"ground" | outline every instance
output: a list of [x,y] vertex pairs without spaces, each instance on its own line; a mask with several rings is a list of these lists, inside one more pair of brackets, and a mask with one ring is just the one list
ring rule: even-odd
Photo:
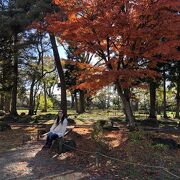
[[7,180],[12,179],[20,179],[24,180],[33,179],[44,179],[42,178],[48,179],[52,178],[55,179],[56,175],[60,176],[61,178],[60,179],[77,179],[85,178],[87,174],[80,172],[78,168],[73,166],[73,164],[67,163],[64,161],[59,161],[51,156],[52,155],[47,152],[49,151],[45,151],[41,150],[43,143],[41,142],[32,142],[27,144],[16,149],[16,150],[0,154],[0,169],[1,179]]
[[[95,168],[90,169],[95,166],[94,159],[94,155],[90,155],[94,149],[94,145],[90,139],[86,144],[85,141],[90,138],[91,128],[75,128],[71,134],[68,138],[72,138],[76,140],[77,146],[79,150],[75,152],[68,153],[64,153],[58,156],[48,150],[41,149],[45,142],[44,140],[38,141],[36,139],[36,134],[33,132],[37,129],[33,127],[27,127],[23,126],[13,125],[13,130],[8,132],[1,133],[1,147],[0,160],[0,169],[1,179],[44,179],[101,179],[101,174],[95,171],[91,171]],[[31,135],[32,139],[27,142],[23,142],[23,138],[17,138],[21,134],[25,133]],[[107,135],[107,138],[114,138],[113,136],[117,135],[117,131],[112,135]],[[117,145],[116,140],[114,140],[110,143]]]
[[[31,179],[50,179],[55,180],[62,179],[95,179],[99,180],[103,179],[127,179],[146,180],[163,179],[170,180],[179,179],[175,176],[180,176],[180,149],[169,149],[163,145],[152,145],[149,136],[168,138],[174,139],[180,145],[180,133],[146,132],[142,131],[134,132],[129,132],[123,121],[119,125],[120,129],[108,130],[97,129],[87,122],[94,122],[94,114],[88,115],[81,115],[78,119],[79,123],[67,137],[67,139],[74,139],[77,145],[76,151],[68,152],[58,155],[51,151],[42,149],[46,139],[37,140],[37,123],[11,123],[12,130],[0,132],[0,172],[2,180],[18,179],[22,180]],[[172,175],[160,169],[141,166],[139,164],[143,165],[165,167],[170,172],[174,174]],[[100,113],[98,117],[100,121],[104,116]],[[131,164],[132,161],[135,164]]]

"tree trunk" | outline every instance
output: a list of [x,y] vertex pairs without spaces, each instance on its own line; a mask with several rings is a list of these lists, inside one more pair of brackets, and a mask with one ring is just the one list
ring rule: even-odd
[[75,93],[71,92],[71,108],[73,109],[75,106],[75,101],[74,94]]
[[66,85],[63,69],[61,63],[59,54],[58,49],[56,44],[56,40],[54,35],[50,35],[50,39],[52,46],[54,57],[56,67],[60,78],[61,88],[61,108],[63,112],[63,113],[66,117],[67,113],[67,105],[66,90]]
[[17,41],[17,33],[14,37],[14,56],[13,61],[14,59],[13,68],[13,83],[12,94],[11,109],[11,115],[15,116],[19,115],[17,113],[17,109],[16,104],[17,106],[17,94],[18,78],[18,56],[17,43],[18,39]]
[[78,100],[77,96],[77,92],[75,90],[74,94],[75,104],[76,113],[79,113]]
[[34,114],[34,92],[35,78],[33,78],[32,81],[30,89],[29,103],[29,113],[27,114],[32,115]]
[[47,112],[47,98],[46,87],[46,83],[44,81],[44,105],[43,112]]
[[149,86],[150,94],[150,113],[149,111],[150,115],[149,113],[149,119],[152,119],[157,120],[156,113],[156,83],[154,82],[150,82]]
[[84,113],[85,111],[85,99],[84,92],[85,91],[81,90],[79,92],[79,113]]
[[[37,84],[36,83],[36,87],[34,91],[33,98],[34,114],[37,114],[38,108],[39,108],[40,100],[41,93],[39,94],[37,98],[36,98],[37,94],[39,90],[40,82]],[[37,99],[37,101],[35,100]],[[37,102],[37,104],[35,103]]]
[[108,92],[107,101],[106,108],[109,109],[110,107],[110,85],[108,88]]
[[163,117],[166,118],[167,118],[166,107],[167,107],[166,96],[166,80],[165,67],[163,69]]
[[86,100],[86,107],[89,111],[91,109],[92,105],[92,98],[91,97],[87,97]]
[[4,111],[7,113],[11,112],[10,111],[11,101],[11,92],[6,92],[5,97]]
[[119,84],[118,82],[116,85],[116,86],[118,93],[120,97],[121,98],[125,113],[126,117],[126,118],[128,121],[130,128],[134,129],[135,127],[135,118],[133,114],[130,102],[130,99],[128,95],[127,96],[128,90],[126,90],[123,92],[122,88]]
[[0,96],[1,96],[0,101],[0,110],[4,110],[4,108],[5,98],[4,93],[0,93],[2,94]]
[[176,113],[175,117],[179,119],[180,119],[179,110],[180,112],[180,71],[179,73],[179,77],[177,81],[177,88],[176,101]]
[[40,103],[40,99],[41,93],[40,93],[37,98],[37,102],[36,107],[34,113],[36,116]]

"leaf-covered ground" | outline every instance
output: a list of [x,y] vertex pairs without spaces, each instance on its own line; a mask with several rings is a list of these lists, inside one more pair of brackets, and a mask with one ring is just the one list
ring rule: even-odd
[[[4,132],[0,132],[0,169],[1,179],[54,179],[52,180],[61,179],[146,179],[177,179],[159,169],[148,168],[130,164],[124,162],[120,162],[117,160],[122,160],[128,162],[132,162],[150,165],[167,167],[169,171],[176,175],[180,175],[180,149],[170,150],[165,146],[160,145],[158,146],[152,146],[144,132],[130,133],[124,128],[117,131],[111,131],[97,132],[88,127],[84,127],[74,128],[67,138],[69,139],[73,138],[76,142],[77,146],[77,150],[72,152],[64,153],[58,156],[48,150],[42,150],[45,140],[38,141],[36,140],[37,132],[37,128],[33,126],[12,125],[12,130]],[[180,138],[178,134],[162,134],[158,133],[153,135],[163,137],[172,138],[180,144]],[[111,160],[109,157],[116,158]],[[100,153],[98,157],[96,152]],[[103,155],[107,155],[108,157],[102,156]]]

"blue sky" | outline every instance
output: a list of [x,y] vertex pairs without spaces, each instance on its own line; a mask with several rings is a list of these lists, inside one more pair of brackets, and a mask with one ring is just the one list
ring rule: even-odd
[[66,59],[67,57],[66,53],[63,47],[62,46],[58,46],[58,47],[60,58],[62,58]]

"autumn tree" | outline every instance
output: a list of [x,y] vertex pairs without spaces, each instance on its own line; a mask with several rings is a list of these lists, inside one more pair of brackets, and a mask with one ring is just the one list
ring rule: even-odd
[[[148,77],[154,78],[157,74],[153,69],[157,64],[158,62],[167,60],[169,58],[179,58],[176,48],[178,43],[177,39],[179,19],[178,12],[180,7],[180,2],[174,0],[170,1],[166,0],[158,0],[154,1],[150,0],[133,1],[127,0],[103,0],[84,1],[72,0],[68,1],[64,0],[54,0],[55,4],[62,8],[68,17],[67,21],[59,21],[59,14],[54,14],[46,18],[48,31],[52,32],[60,36],[63,40],[72,42],[77,47],[79,52],[87,51],[97,55],[104,60],[105,70],[99,74],[94,74],[88,82],[95,89],[99,89],[108,84],[113,82],[115,85],[122,100],[127,118],[129,121],[130,126],[134,127],[134,118],[130,102],[130,87],[138,84],[137,78]],[[161,41],[162,37],[166,37],[167,41]],[[156,55],[161,55],[160,58]]]

